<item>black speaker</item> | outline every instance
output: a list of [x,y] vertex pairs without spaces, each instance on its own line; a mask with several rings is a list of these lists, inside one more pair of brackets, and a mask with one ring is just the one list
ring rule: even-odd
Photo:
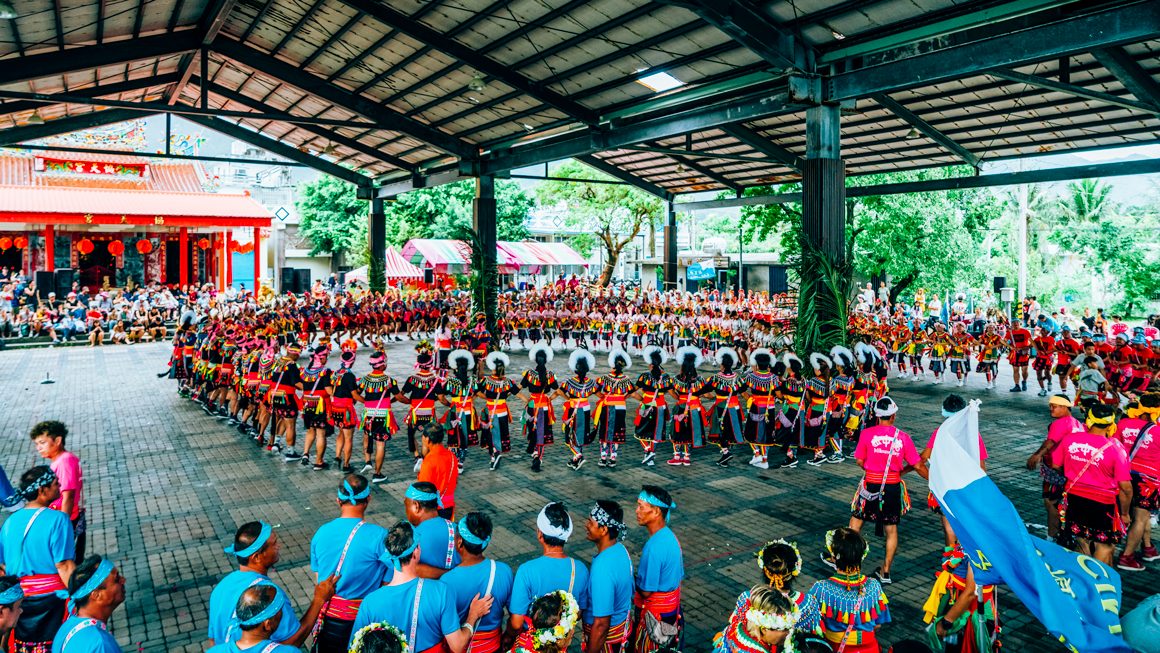
[[769,291],[770,295],[774,295],[787,293],[789,289],[787,271],[786,267],[782,266],[769,266]]
[[50,292],[56,292],[55,287],[55,276],[53,271],[36,271],[34,279],[37,287],[37,295],[39,299],[46,300]]
[[55,290],[59,299],[65,298],[71,290],[71,286],[74,278],[73,270],[68,269],[54,271],[55,279]]
[[430,284],[434,283],[434,270],[431,268],[424,268],[423,273],[423,280],[425,284]]
[[297,292],[295,289],[296,285],[296,276],[294,268],[286,267],[281,268],[280,281],[280,293]]
[[995,294],[1000,294],[1001,288],[1006,287],[1007,281],[1005,276],[995,276],[993,282],[993,289]]
[[302,293],[309,291],[311,286],[311,274],[309,269],[295,269],[295,292]]

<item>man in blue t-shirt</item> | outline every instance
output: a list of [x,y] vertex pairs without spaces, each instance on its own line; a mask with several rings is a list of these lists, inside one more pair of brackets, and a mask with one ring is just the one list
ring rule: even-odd
[[404,503],[406,519],[415,529],[422,553],[419,562],[419,575],[425,578],[438,579],[449,570],[460,564],[460,555],[455,549],[455,526],[453,522],[440,516],[438,511],[442,506],[442,501],[434,484],[427,482],[418,482],[410,484],[405,494]]
[[593,507],[586,523],[587,539],[595,544],[598,552],[593,559],[589,581],[590,609],[584,613],[584,632],[587,640],[586,653],[619,653],[626,648],[629,636],[628,621],[634,589],[632,561],[626,549],[618,540],[626,528],[623,522],[623,511],[617,502],[600,500]]
[[508,650],[523,630],[532,602],[535,598],[556,591],[563,590],[572,594],[582,612],[589,608],[588,592],[589,570],[582,562],[565,554],[563,547],[573,532],[573,523],[563,503],[555,502],[548,504],[542,509],[537,518],[538,539],[542,547],[542,556],[524,563],[516,571],[508,608],[510,617],[503,638],[502,649]]
[[512,570],[508,564],[484,557],[484,552],[490,544],[493,526],[490,518],[480,512],[471,512],[457,523],[456,548],[462,559],[459,565],[445,574],[442,579],[454,592],[457,611],[461,620],[466,620],[473,596],[493,597],[492,609],[476,624],[471,646],[472,653],[494,653],[500,649],[504,609],[510,598],[514,579]]
[[113,611],[125,601],[125,579],[111,562],[94,555],[84,560],[75,570],[70,578],[67,590],[76,612],[61,625],[51,649],[52,653],[119,653],[122,649],[106,628]]
[[680,649],[681,628],[683,624],[680,612],[680,586],[683,579],[683,556],[679,541],[667,524],[675,504],[668,492],[658,486],[645,485],[638,498],[636,512],[637,523],[649,532],[649,538],[643,547],[635,579],[634,612],[634,623],[641,624],[645,618],[642,613],[647,612],[657,621],[673,626],[671,635],[663,636],[664,641],[655,641],[653,637],[659,635],[648,628],[637,628],[635,635],[635,653],[648,653],[676,643],[675,648]]
[[209,649],[209,653],[298,653],[299,649],[274,642],[271,638],[279,629],[284,618],[283,607],[284,598],[277,588],[264,582],[250,587],[243,591],[235,608],[241,634],[240,639],[234,643],[221,643]]

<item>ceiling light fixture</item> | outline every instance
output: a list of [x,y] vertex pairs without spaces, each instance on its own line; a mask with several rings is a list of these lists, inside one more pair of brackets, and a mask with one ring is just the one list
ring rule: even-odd
[[912,126],[908,133],[906,134],[905,139],[910,140],[917,139],[921,137],[921,135],[917,128]]
[[487,88],[487,83],[481,76],[477,75],[472,78],[468,85],[469,89],[476,92],[481,92]]
[[41,125],[45,124],[44,119],[40,116],[38,108],[33,113],[29,119],[28,118],[27,124],[32,125]]
[[833,36],[836,40],[843,40],[847,37],[845,35],[837,31],[832,29],[831,32]]
[[534,131],[535,127],[529,124],[525,123],[522,126],[528,131]]
[[18,14],[15,9],[13,4],[8,0],[0,0],[0,19],[12,20],[17,18]]

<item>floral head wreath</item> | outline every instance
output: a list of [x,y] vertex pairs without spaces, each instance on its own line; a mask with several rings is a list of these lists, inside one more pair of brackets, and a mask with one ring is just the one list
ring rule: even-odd
[[[836,532],[836,529],[827,531],[826,536],[826,547],[831,556],[835,556],[832,549],[834,533]],[[864,544],[865,547],[862,556],[862,560],[864,561],[870,549],[869,543],[868,542]]]
[[753,626],[766,629],[780,631],[788,631],[789,635],[784,641],[780,649],[781,653],[794,653],[793,639],[795,627],[800,617],[800,612],[797,606],[793,604],[790,611],[782,614],[771,611],[765,611],[750,607],[745,614],[746,621]]
[[379,622],[370,624],[357,631],[350,642],[349,653],[361,653],[363,646],[363,640],[366,634],[372,631],[379,630],[385,630],[391,632],[398,638],[401,648],[400,653],[408,653],[410,649],[407,643],[407,639],[403,632],[396,627],[386,622]]
[[784,583],[781,576],[774,576],[766,569],[763,560],[765,550],[769,547],[775,545],[784,545],[792,549],[796,557],[795,565],[790,574],[795,577],[799,575],[802,567],[802,558],[796,542],[789,542],[783,538],[771,541],[762,546],[756,555],[760,567],[765,575],[778,590],[781,590]]
[[562,641],[567,634],[575,627],[579,617],[579,609],[576,601],[571,594],[563,590],[559,590],[550,594],[557,594],[561,599],[563,608],[559,622],[551,628],[534,629],[531,635],[536,649],[543,645]]

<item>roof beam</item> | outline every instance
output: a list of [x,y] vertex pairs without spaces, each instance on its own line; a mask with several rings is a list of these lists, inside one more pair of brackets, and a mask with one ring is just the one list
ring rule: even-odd
[[[203,48],[210,46],[220,31],[237,0],[216,0],[212,4],[208,5],[200,21],[202,36],[200,44]],[[208,51],[202,50],[195,50],[183,56],[178,68],[181,72],[181,76],[177,84],[170,90],[165,99],[165,103],[172,106],[177,102],[189,80],[199,59],[204,56],[208,56]]]
[[[703,176],[721,185],[738,193],[741,193],[741,187],[730,180],[722,173],[716,172],[706,167],[699,164],[694,157],[680,155],[671,151],[665,154],[667,157],[677,162],[678,166],[686,166]],[[662,149],[658,141],[647,141],[649,146],[656,149]]]
[[199,115],[197,116],[186,116],[186,119],[233,138],[246,142],[287,159],[298,162],[337,178],[359,186],[369,185],[371,179],[354,171],[303,152],[292,146],[259,134],[234,123],[222,119]]
[[95,111],[70,117],[47,121],[42,125],[28,125],[0,131],[0,146],[7,146],[31,140],[41,139],[91,128],[135,119],[141,117],[140,112],[116,109],[104,111]]
[[720,126],[725,133],[747,146],[766,155],[772,159],[796,172],[800,172],[803,164],[802,159],[787,149],[762,136],[757,132],[746,127],[740,123]]
[[1154,105],[1160,105],[1160,87],[1149,73],[1137,62],[1133,56],[1119,46],[1093,49],[1091,53],[1099,63],[1113,75],[1137,100]]
[[477,158],[478,150],[476,146],[418,121],[402,116],[398,112],[371,99],[353,94],[320,78],[244,44],[228,39],[214,44],[213,49],[219,53],[244,65],[331,103],[362,115],[375,122],[377,128],[406,134],[425,143],[461,158],[471,160]]
[[[846,188],[846,197],[850,198],[945,191],[1053,182],[1058,181],[1160,173],[1160,158],[1134,161],[1053,168],[1012,173],[994,174],[891,184],[886,184]],[[673,208],[679,212],[746,206],[802,202],[802,193],[784,193],[772,195],[698,202],[676,203]]]
[[987,72],[990,76],[1013,82],[1024,83],[1033,86],[1063,93],[1074,96],[1093,100],[1110,105],[1122,107],[1148,113],[1160,115],[1160,105],[1150,104],[1146,101],[1133,100],[1123,97],[1090,89],[1072,84],[1057,81],[1035,75],[1031,75],[1008,69],[997,69]]
[[346,4],[375,18],[392,28],[398,29],[419,41],[433,47],[442,53],[452,57],[507,85],[520,90],[539,101],[560,111],[587,125],[596,125],[600,121],[597,112],[587,108],[546,87],[515,72],[511,67],[486,57],[479,56],[475,50],[387,6],[371,0],[341,0]]
[[356,12],[356,14],[346,23],[336,31],[301,64],[300,68],[305,69],[356,25],[365,17],[361,12]]
[[[309,125],[297,125],[298,128],[359,152],[373,157],[395,167],[411,172],[415,171],[416,165],[370,146],[366,145],[357,140],[319,126]],[[276,108],[267,105],[258,100],[216,84],[211,84],[208,89],[213,93],[227,100],[250,107],[255,110],[267,113],[277,112]]]
[[[59,51],[63,51],[65,47],[61,0],[53,0],[54,15],[54,19],[57,43]],[[144,0],[141,0],[142,5]]]
[[373,189],[369,189],[360,193],[360,199],[386,199],[395,197],[400,194],[414,190],[439,186],[473,178],[463,174],[457,168],[427,176],[415,175],[405,179],[391,182]]
[[700,131],[728,123],[750,121],[774,115],[796,111],[801,107],[789,104],[788,93],[779,90],[741,98],[703,108],[687,111],[602,132],[588,131],[517,148],[509,152],[495,153],[481,163],[481,174],[492,174],[532,165],[611,150],[652,140],[658,140]]
[[873,98],[878,104],[934,141],[957,156],[966,163],[976,169],[980,162],[979,157],[960,145],[898,102],[894,100],[885,94],[876,94]]
[[629,184],[665,201],[672,201],[674,197],[672,193],[660,187],[645,181],[615,166],[611,165],[592,155],[576,156],[576,160],[602,173]]
[[[180,15],[184,4],[184,0],[178,0],[175,4],[166,30],[171,33],[175,31],[177,24],[180,19]],[[103,16],[105,0],[100,0],[101,8],[101,15]]]
[[793,36],[746,0],[690,0],[687,8],[779,70],[793,71],[804,68],[805,52],[797,43]]
[[[196,49],[200,42],[201,36],[189,30],[172,34],[163,34],[132,40],[123,40],[101,45],[92,45],[24,57],[17,64],[13,62],[0,67],[0,86],[60,75],[80,70],[87,70],[158,57],[164,57]],[[8,22],[15,27],[15,21]]]
[[646,146],[630,145],[621,149],[632,152],[642,152],[662,154],[670,157],[674,155],[699,159],[706,159],[730,161],[763,163],[781,165],[782,161],[739,154],[721,153],[714,153],[711,148],[698,150],[686,149],[677,149],[672,147],[658,146]]
[[1160,32],[1160,3],[1146,2],[1083,15],[1076,18],[1018,31],[956,47],[952,47],[834,76],[824,82],[830,101],[860,98],[969,77],[994,69],[1016,67],[1027,63],[1090,51],[1094,48],[1152,39]]
[[[164,86],[174,83],[180,78],[177,73],[168,73],[151,77],[131,79],[119,82],[70,91],[68,95],[84,98],[94,98],[131,92],[138,90]],[[26,100],[17,100],[9,102],[0,103],[0,115],[4,115],[46,107],[45,102]],[[67,102],[60,100],[62,104]]]
[[[99,0],[97,9],[96,32],[96,42],[98,46],[104,43],[104,25],[106,13],[106,0]],[[180,2],[176,9],[170,23],[170,31],[172,32],[172,26],[176,20],[176,16],[180,8]]]

